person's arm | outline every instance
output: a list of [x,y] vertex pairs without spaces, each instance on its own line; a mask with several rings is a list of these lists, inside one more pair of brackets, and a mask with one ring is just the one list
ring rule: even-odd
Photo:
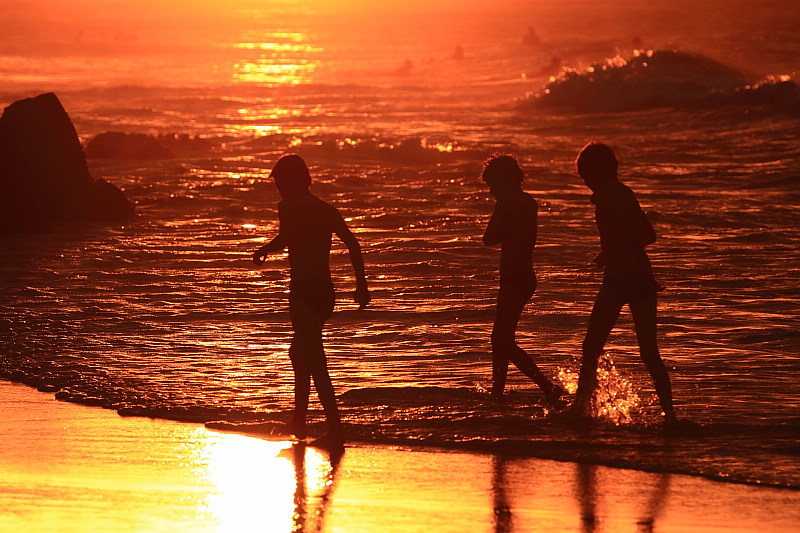
[[657,237],[653,227],[645,213],[640,208],[640,214],[637,226],[636,224],[639,237],[639,241],[642,247],[645,247],[655,242]]
[[335,233],[342,241],[347,246],[352,264],[354,269],[356,281],[356,290],[354,296],[354,301],[363,309],[368,305],[371,299],[367,286],[365,274],[365,269],[360,245],[352,232],[346,225],[341,216],[337,213],[337,219]]
[[284,237],[280,233],[269,242],[258,249],[253,254],[253,261],[258,265],[262,265],[264,262],[268,254],[280,251],[286,248],[287,243]]
[[501,210],[499,201],[495,206],[489,222],[483,236],[483,244],[487,246],[493,246],[501,244],[507,227],[506,219],[508,218],[506,213]]

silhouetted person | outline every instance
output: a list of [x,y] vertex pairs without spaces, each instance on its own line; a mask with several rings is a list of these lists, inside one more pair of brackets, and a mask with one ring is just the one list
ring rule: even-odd
[[355,272],[356,282],[355,300],[363,308],[370,302],[370,296],[367,288],[360,246],[337,209],[312,194],[309,189],[311,181],[309,170],[300,155],[290,154],[279,158],[271,173],[282,199],[278,206],[280,227],[278,235],[253,254],[255,264],[262,265],[267,254],[288,248],[290,271],[289,309],[294,335],[289,352],[294,372],[295,388],[295,409],[290,429],[295,436],[301,439],[306,437],[306,420],[310,391],[310,380],[313,380],[327,419],[329,444],[334,447],[343,444],[344,436],[334,391],[328,371],[322,340],[322,328],[334,309],[335,297],[329,266],[329,257],[332,235],[336,234],[347,246]]
[[510,360],[540,387],[550,405],[558,404],[564,390],[549,381],[526,352],[516,344],[515,334],[519,319],[524,307],[535,292],[537,282],[533,266],[533,253],[537,236],[537,223],[538,205],[533,198],[522,190],[523,172],[515,158],[509,155],[495,155],[485,163],[482,178],[489,185],[491,193],[497,201],[490,220],[483,236],[483,243],[488,246],[500,245],[500,286],[497,300],[496,315],[491,337],[493,366],[492,396],[499,399],[503,394]]
[[659,354],[656,335],[657,293],[660,288],[653,275],[645,247],[656,240],[656,234],[631,189],[617,179],[618,161],[612,149],[605,144],[590,142],[580,152],[576,161],[577,171],[592,192],[591,200],[595,207],[595,218],[600,236],[601,252],[593,261],[604,269],[603,281],[592,310],[585,339],[582,346],[582,360],[575,403],[572,408],[579,416],[590,416],[591,400],[597,386],[597,366],[605,344],[623,306],[628,303],[633,316],[641,357],[653,380],[665,418],[665,425],[673,425],[677,422],[674,410],[670,381],[667,370]]
[[534,26],[529,26],[526,35],[523,37],[522,42],[524,45],[531,46],[538,46],[541,42],[540,38],[533,27]]
[[413,69],[413,63],[410,59],[406,59],[401,66],[394,71],[394,75],[401,76],[407,76],[411,74]]

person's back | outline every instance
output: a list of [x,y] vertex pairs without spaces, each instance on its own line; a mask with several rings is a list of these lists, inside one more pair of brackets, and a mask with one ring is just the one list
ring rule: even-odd
[[616,179],[599,186],[590,199],[596,207],[595,217],[605,264],[605,272],[615,274],[626,274],[633,273],[646,275],[651,272],[651,265],[645,249],[646,245],[655,241],[655,233],[640,206],[632,190]]
[[519,194],[514,194],[498,199],[498,213],[504,217],[500,259],[500,283],[514,283],[520,279],[529,277],[534,274],[533,261],[533,254],[537,237],[537,221],[538,205],[534,198],[521,190]]
[[332,234],[341,232],[344,223],[336,209],[326,202],[307,191],[284,199],[278,205],[281,233],[287,242],[292,283],[306,281],[321,281],[330,280],[329,258]]

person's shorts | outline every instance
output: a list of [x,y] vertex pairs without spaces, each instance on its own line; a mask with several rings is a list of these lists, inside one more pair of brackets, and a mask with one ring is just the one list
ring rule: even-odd
[[645,273],[605,274],[602,283],[602,290],[608,291],[621,301],[625,303],[645,297],[651,297],[664,288],[655,280],[651,272]]
[[502,277],[500,281],[499,295],[499,299],[505,300],[508,299],[513,301],[518,300],[528,301],[533,295],[537,286],[537,281],[534,273]]
[[335,293],[333,283],[329,281],[304,281],[290,284],[290,292],[289,299],[291,308],[293,303],[301,303],[312,310],[315,316],[323,322],[330,318],[335,305]]

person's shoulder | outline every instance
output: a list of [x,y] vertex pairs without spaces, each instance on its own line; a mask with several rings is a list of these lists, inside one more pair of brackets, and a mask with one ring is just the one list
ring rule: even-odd
[[530,193],[524,192],[522,194],[522,202],[528,206],[538,209],[538,202]]
[[631,188],[618,180],[614,180],[607,183],[595,192],[592,197],[594,203],[611,202],[617,202],[631,198],[636,198]]
[[631,187],[622,182],[618,180],[616,182],[616,186],[618,193],[627,196],[631,197],[635,197],[635,194]]
[[339,210],[330,203],[315,195],[310,195],[309,202],[314,209],[321,212],[325,212],[332,215],[339,215]]

